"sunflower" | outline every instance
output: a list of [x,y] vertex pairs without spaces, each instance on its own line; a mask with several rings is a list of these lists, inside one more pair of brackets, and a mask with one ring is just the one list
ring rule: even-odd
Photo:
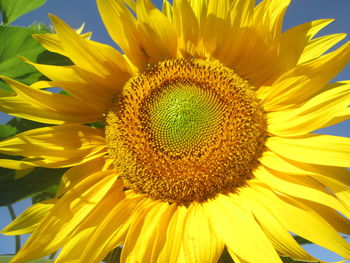
[[[121,262],[217,262],[225,247],[235,262],[281,262],[281,255],[303,260],[316,260],[295,241],[294,233],[350,260],[350,245],[339,233],[350,234],[350,172],[345,168],[350,166],[350,138],[316,134],[315,130],[342,122],[350,117],[350,81],[344,81],[328,84],[350,60],[350,42],[331,52],[326,52],[344,38],[344,33],[313,38],[319,31],[330,23],[329,19],[313,21],[282,32],[282,21],[290,0],[265,0],[256,5],[254,0],[176,0],[171,4],[165,0],[162,12],[148,0],[97,0],[98,7],[109,34],[123,52],[81,36],[56,16],[50,16],[56,33],[33,36],[48,50],[64,55],[73,62],[68,66],[44,65],[26,61],[50,79],[28,86],[3,76],[15,93],[1,94],[0,107],[3,112],[19,117],[52,125],[47,127],[32,129],[0,142],[0,153],[23,156],[22,160],[1,159],[0,166],[21,171],[37,166],[52,168],[68,167],[55,198],[32,206],[1,232],[7,235],[32,233],[27,242],[11,262],[25,262],[61,250],[55,262],[100,262],[115,248],[122,246]],[[48,91],[52,87],[59,87],[67,93],[58,94]]]

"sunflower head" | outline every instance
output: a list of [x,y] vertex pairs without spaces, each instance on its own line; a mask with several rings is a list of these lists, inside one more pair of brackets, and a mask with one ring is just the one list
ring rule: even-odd
[[266,125],[261,105],[255,95],[254,88],[236,74],[216,61],[205,61],[194,59],[177,59],[165,61],[153,66],[146,71],[127,82],[121,94],[110,109],[106,119],[106,137],[109,155],[114,159],[114,167],[124,179],[126,186],[138,192],[147,193],[151,198],[188,205],[195,201],[202,202],[221,193],[234,192],[236,188],[243,185],[245,180],[252,177],[252,169],[258,164],[257,159],[261,156],[266,136]]
[[[217,262],[225,247],[235,262],[268,263],[282,262],[281,255],[307,261],[316,261],[293,239],[293,233],[350,259],[350,245],[339,233],[350,234],[350,172],[345,168],[350,166],[350,138],[317,134],[317,130],[349,119],[350,81],[328,84],[350,60],[350,42],[331,52],[326,52],[346,35],[314,36],[331,20],[318,20],[282,31],[284,13],[290,0],[239,0],[174,0],[172,4],[165,0],[161,11],[148,0],[96,0],[106,29],[124,54],[111,47],[88,39],[88,34],[80,35],[57,17],[51,16],[56,33],[35,36],[48,50],[65,55],[73,63],[69,66],[44,65],[28,61],[49,79],[28,86],[5,77],[15,92],[0,97],[0,109],[13,115],[53,125],[25,132],[0,142],[0,153],[24,156],[22,160],[0,160],[0,166],[20,170],[34,167],[67,168],[56,196],[48,202],[35,205],[4,229],[2,233],[15,235],[33,232],[27,243],[13,259],[13,263],[39,258],[61,249],[57,262],[100,262],[113,250],[122,247],[121,262],[191,262]],[[60,87],[69,94],[55,94],[45,88]]]

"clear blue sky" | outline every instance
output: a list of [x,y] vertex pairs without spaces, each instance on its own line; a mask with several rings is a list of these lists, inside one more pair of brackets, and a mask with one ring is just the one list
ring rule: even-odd
[[[55,14],[64,20],[73,27],[78,28],[84,21],[86,24],[86,31],[93,31],[92,39],[101,42],[114,46],[114,44],[108,35],[99,16],[95,0],[47,0],[46,4],[37,10],[24,16],[13,24],[26,26],[36,21],[49,24],[48,13]],[[313,20],[324,18],[334,18],[337,20],[323,30],[320,35],[344,32],[350,34],[350,0],[294,0],[287,12],[284,27],[285,29],[303,23]],[[350,120],[339,125],[325,129],[323,133],[350,137]],[[0,234],[0,254],[14,254],[14,242],[13,237],[6,237]],[[340,258],[333,254],[327,251],[312,245],[307,247],[307,250],[314,255],[320,257],[325,260],[339,260]],[[6,207],[0,207],[0,230],[11,221]],[[334,81],[341,80],[350,79],[350,64],[345,69]],[[27,199],[15,205],[15,209],[17,214],[23,211],[30,203]],[[161,0],[153,1],[157,6],[161,6]],[[4,118],[0,118],[0,122],[4,122]]]

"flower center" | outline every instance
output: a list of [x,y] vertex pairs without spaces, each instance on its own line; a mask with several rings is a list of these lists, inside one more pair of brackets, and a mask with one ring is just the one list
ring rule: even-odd
[[266,124],[262,108],[252,87],[231,70],[214,61],[175,59],[161,62],[127,82],[121,95],[115,100],[106,117],[106,139],[108,147],[108,153],[114,160],[114,167],[123,179],[126,187],[141,193],[145,193],[152,198],[188,206],[193,201],[203,202],[221,193],[233,192],[239,187],[244,185],[246,180],[252,177],[252,171],[257,164],[263,150],[266,137]]

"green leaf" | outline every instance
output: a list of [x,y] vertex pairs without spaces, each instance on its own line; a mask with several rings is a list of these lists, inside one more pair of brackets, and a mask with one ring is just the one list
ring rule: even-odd
[[7,24],[11,23],[21,16],[34,10],[45,4],[46,0],[0,0],[0,10],[2,13],[2,20],[3,24]]
[[[47,33],[49,29],[45,26],[36,24],[28,28],[7,26],[0,26],[0,75],[4,75],[29,85],[39,80],[46,78],[31,65],[24,62],[20,57],[25,57],[31,61],[43,64],[58,65],[69,65],[73,63],[67,58],[61,55],[47,51],[32,37],[32,34]],[[0,87],[12,91],[4,81],[0,81]]]
[[0,176],[0,206],[3,206],[14,203],[22,199],[45,192],[49,194],[53,186],[57,186],[59,184],[61,177],[66,170],[67,169],[56,169],[42,168],[36,167],[32,172],[25,176],[18,179],[14,179],[13,175],[9,174],[4,176]]
[[[55,260],[47,259],[35,259],[37,260],[26,261],[26,263],[53,263],[54,261]],[[13,257],[14,256],[1,255],[0,258],[0,263],[6,263],[10,262],[10,261]]]
[[15,117],[11,119],[7,124],[17,129],[17,133],[21,133],[28,130],[44,127],[51,126],[51,125],[46,124],[32,121],[20,118]]
[[17,133],[17,128],[14,127],[10,125],[6,124],[0,124],[0,139],[2,140],[7,138]]

